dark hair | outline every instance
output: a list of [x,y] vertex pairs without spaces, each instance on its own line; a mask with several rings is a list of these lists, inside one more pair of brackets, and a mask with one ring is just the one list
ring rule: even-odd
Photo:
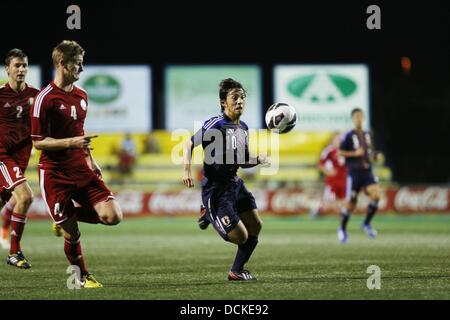
[[[246,90],[243,88],[242,84],[235,80],[231,78],[227,78],[227,79],[222,80],[219,85],[219,97],[221,101],[226,99],[227,95],[231,90],[236,89],[242,89],[245,95],[247,94]],[[221,104],[221,110],[223,113],[224,109],[224,108]]]
[[10,63],[13,58],[27,58],[27,56],[21,49],[15,48],[13,49],[11,49],[7,54],[4,61],[5,65],[5,66],[9,66]]
[[360,108],[355,108],[351,111],[351,115],[353,118],[353,116],[356,112],[360,112],[363,113],[363,110]]

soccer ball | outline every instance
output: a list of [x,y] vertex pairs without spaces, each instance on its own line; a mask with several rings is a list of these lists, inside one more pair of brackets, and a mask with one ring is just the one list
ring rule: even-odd
[[269,108],[266,113],[265,118],[266,124],[269,129],[274,132],[281,134],[286,133],[290,131],[295,127],[297,118],[296,116],[296,112],[294,108],[288,104],[284,103],[273,103]]

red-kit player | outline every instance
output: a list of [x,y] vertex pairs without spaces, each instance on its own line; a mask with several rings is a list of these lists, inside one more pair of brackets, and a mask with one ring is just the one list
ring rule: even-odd
[[84,124],[88,108],[88,99],[87,94],[83,89],[73,84],[78,80],[83,68],[84,49],[76,42],[64,40],[53,49],[52,57],[56,72],[55,79],[36,96],[32,111],[32,131],[31,135],[35,148],[42,151],[39,163],[39,178],[41,194],[46,204],[48,212],[56,224],[60,225],[64,233],[64,252],[71,265],[78,267],[80,272],[79,282],[83,288],[98,288],[102,286],[88,271],[82,254],[78,221],[90,223],[99,223],[107,225],[117,225],[122,219],[122,213],[119,205],[101,178],[101,172],[90,152],[91,139],[96,136],[85,135]]
[[321,214],[328,212],[339,214],[341,207],[345,204],[347,171],[345,164],[345,158],[340,155],[339,152],[340,141],[341,135],[338,133],[333,135],[331,143],[322,151],[319,163],[319,169],[324,175],[324,181],[325,185],[323,197],[320,207],[311,211],[311,216],[314,218]]
[[[8,83],[0,87],[0,175],[1,191],[0,208],[8,202],[3,219],[2,234],[7,236],[9,223],[11,227],[9,254],[6,260],[7,264],[26,270],[32,266],[27,260],[22,252],[20,243],[26,222],[26,214],[32,201],[33,195],[24,175],[27,167],[32,147],[32,142],[30,136],[30,107],[38,90],[26,84],[25,80],[28,69],[28,59],[25,53],[19,49],[12,49],[7,54],[5,60],[5,68],[8,75]],[[7,238],[2,238],[3,245],[7,247]]]

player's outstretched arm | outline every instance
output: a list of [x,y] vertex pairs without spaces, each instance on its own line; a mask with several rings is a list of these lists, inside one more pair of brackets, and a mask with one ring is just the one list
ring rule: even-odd
[[85,136],[80,136],[68,138],[61,139],[57,139],[49,137],[46,137],[42,140],[37,140],[33,141],[33,144],[36,149],[46,151],[54,151],[72,148],[73,149],[78,149],[89,148],[92,139],[98,137],[95,135],[87,135]]
[[194,185],[191,170],[191,163],[193,146],[193,142],[189,138],[183,145],[183,161],[184,171],[182,180],[184,185],[190,188],[194,187]]

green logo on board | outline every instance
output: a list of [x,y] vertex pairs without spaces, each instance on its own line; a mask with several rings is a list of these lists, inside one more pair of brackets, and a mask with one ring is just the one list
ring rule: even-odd
[[117,99],[121,92],[121,87],[119,82],[113,77],[109,75],[93,75],[86,80],[83,85],[89,95],[89,100],[99,103],[109,103]]
[[294,96],[299,98],[308,100],[312,103],[333,103],[350,97],[357,91],[357,83],[348,77],[336,74],[328,73],[320,73],[316,74],[312,74],[301,76],[288,83],[288,92]]

